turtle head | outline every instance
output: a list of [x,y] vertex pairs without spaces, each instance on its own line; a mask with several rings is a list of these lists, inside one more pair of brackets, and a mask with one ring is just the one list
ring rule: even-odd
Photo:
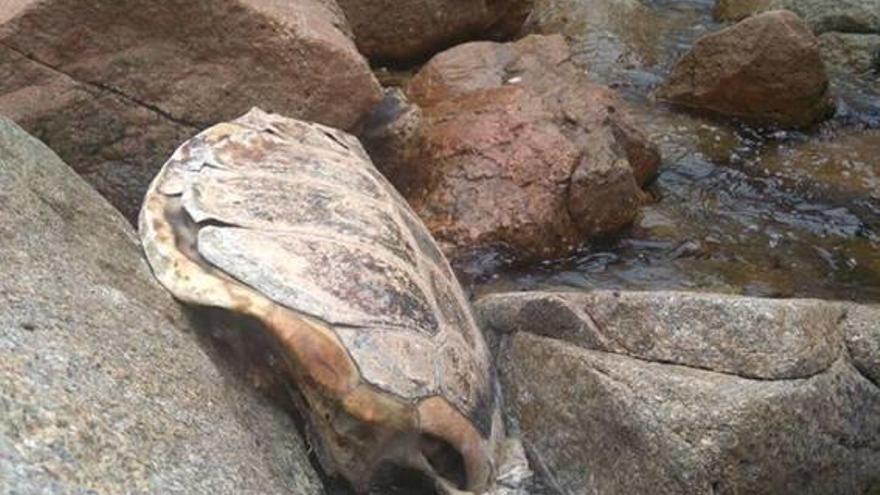
[[325,470],[347,479],[358,492],[369,492],[374,485],[399,484],[402,478],[432,484],[441,493],[484,493],[493,483],[495,446],[500,430],[500,414],[487,410],[492,433],[484,437],[473,421],[442,397],[434,396],[415,401],[407,400],[361,380],[355,365],[320,322],[311,320],[282,307],[278,307],[267,319],[269,330],[280,340],[304,403],[300,409],[304,412],[309,437]]

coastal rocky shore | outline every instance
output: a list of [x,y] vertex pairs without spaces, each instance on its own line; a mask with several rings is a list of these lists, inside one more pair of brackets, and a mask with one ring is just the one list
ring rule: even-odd
[[880,0],[482,0],[463,3],[446,0],[204,0],[14,0],[0,3],[0,494],[153,493],[607,495],[656,494],[877,494],[880,484]]

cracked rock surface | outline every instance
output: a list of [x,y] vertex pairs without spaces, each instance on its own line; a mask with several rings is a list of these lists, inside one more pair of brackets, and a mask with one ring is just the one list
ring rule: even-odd
[[484,328],[497,332],[497,358],[512,420],[519,429],[534,460],[562,493],[581,494],[701,493],[810,494],[871,493],[880,488],[880,393],[876,382],[880,368],[880,307],[808,300],[776,300],[671,292],[595,292],[583,293],[526,293],[491,295],[477,302],[477,312]]
[[142,493],[148,494],[293,493],[308,495],[324,493],[293,420],[247,384],[218,348],[199,336],[175,302],[156,282],[143,259],[135,234],[125,220],[51,151],[7,119],[0,117],[0,328],[0,492],[28,494]]
[[628,105],[609,88],[593,83],[570,60],[570,49],[562,36],[531,36],[513,43],[476,42],[459,45],[436,56],[417,73],[405,89],[405,95],[391,93],[377,110],[365,133],[365,143],[377,165],[401,191],[451,259],[460,258],[479,248],[498,248],[515,253],[520,259],[545,259],[565,255],[588,237],[613,233],[632,221],[644,199],[641,186],[652,179],[660,163],[659,151],[634,122]]
[[261,0],[161,1],[31,0],[0,8],[0,19],[12,17],[0,27],[0,111],[45,142],[131,220],[135,218],[149,180],[178,144],[205,127],[237,116],[257,105],[272,111],[345,129],[355,129],[381,99],[381,88],[352,42],[346,20],[333,0],[298,0],[284,3]]

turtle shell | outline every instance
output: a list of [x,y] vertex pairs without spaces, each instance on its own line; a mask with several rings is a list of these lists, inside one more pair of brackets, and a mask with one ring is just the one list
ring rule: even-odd
[[[358,141],[352,136],[321,125],[289,119],[255,109],[239,119],[210,128],[184,144],[164,166],[147,193],[139,227],[147,256],[158,279],[179,299],[194,304],[220,307],[258,317],[271,324],[280,307],[291,314],[284,321],[305,321],[317,336],[290,346],[299,353],[306,346],[312,354],[298,360],[319,363],[305,375],[327,373],[324,408],[337,402],[372,411],[381,396],[419,408],[421,428],[436,422],[441,430],[450,422],[429,411],[452,408],[484,439],[490,438],[496,403],[490,354],[470,312],[466,299],[439,247],[402,198],[372,164]],[[369,385],[374,398],[351,400],[352,392],[361,384]],[[320,345],[308,343],[320,337]]]

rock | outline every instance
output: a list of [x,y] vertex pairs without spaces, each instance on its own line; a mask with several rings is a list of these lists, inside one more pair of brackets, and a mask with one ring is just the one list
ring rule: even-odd
[[745,20],[736,25],[698,39],[692,50],[679,61],[657,93],[658,98],[681,106],[738,118],[755,123],[791,127],[806,127],[830,115],[834,108],[829,89],[829,83],[818,48],[818,41],[798,17],[787,11],[771,11]]
[[219,349],[194,332],[187,317],[154,281],[129,224],[45,146],[6,119],[0,118],[0,297],[0,485],[5,493],[293,493],[316,494],[323,492],[292,419],[246,383],[226,363]]
[[46,142],[130,219],[134,219],[149,180],[178,144],[206,126],[240,115],[256,105],[275,111],[348,129],[356,128],[380,100],[382,91],[348,35],[344,17],[332,0],[300,0],[285,3],[250,0],[214,0],[206,2],[127,0],[115,2],[53,0],[30,3],[14,18],[0,28],[0,111]]
[[398,93],[389,94],[365,134],[367,147],[379,167],[403,193],[452,259],[481,248],[509,249],[522,259],[539,259],[563,255],[589,237],[613,232],[628,224],[636,214],[643,197],[639,187],[651,180],[660,163],[658,150],[633,122],[626,104],[607,88],[591,83],[569,60],[569,49],[561,36],[530,36],[512,44],[480,42],[464,44],[434,57],[406,86],[406,99]]
[[821,56],[826,64],[864,74],[874,71],[880,71],[880,34],[863,34],[828,32],[819,36]]
[[776,10],[785,8],[785,0],[717,0],[713,12],[713,16],[716,20],[723,21],[739,21],[752,15],[772,10]]
[[0,24],[4,23],[15,16],[31,2],[31,0],[5,0],[3,4],[0,7]]
[[713,14],[717,20],[737,21],[754,14],[777,9],[787,9],[799,15],[817,35],[823,33],[833,31],[855,33],[880,33],[880,0],[717,0]]
[[877,307],[857,306],[849,308],[842,324],[846,345],[855,365],[864,376],[880,388],[880,311]]
[[517,33],[531,10],[533,0],[475,0],[464,2],[453,0],[337,0],[353,29],[358,47],[362,53],[371,59],[383,62],[407,62],[428,57],[458,42],[495,36],[509,36]]
[[833,31],[856,33],[880,33],[880,0],[783,0],[785,7],[799,15],[812,29],[817,34]]
[[872,380],[880,362],[877,346],[877,308],[815,301],[773,300],[679,293],[530,293],[492,296],[476,303],[484,325],[503,334],[498,359],[510,411],[537,465],[544,465],[559,492],[577,494],[649,493],[666,494],[691,493],[804,493],[808,494],[873,493],[880,485],[880,389]]
[[791,379],[808,377],[828,368],[838,357],[841,338],[836,332],[838,320],[843,316],[839,308],[802,300],[767,300],[710,294],[653,293],[645,292],[617,293],[598,291],[573,294],[516,294],[482,300],[480,309],[489,328],[532,333],[565,341],[580,347],[630,356],[637,359],[668,363],[761,379]]

